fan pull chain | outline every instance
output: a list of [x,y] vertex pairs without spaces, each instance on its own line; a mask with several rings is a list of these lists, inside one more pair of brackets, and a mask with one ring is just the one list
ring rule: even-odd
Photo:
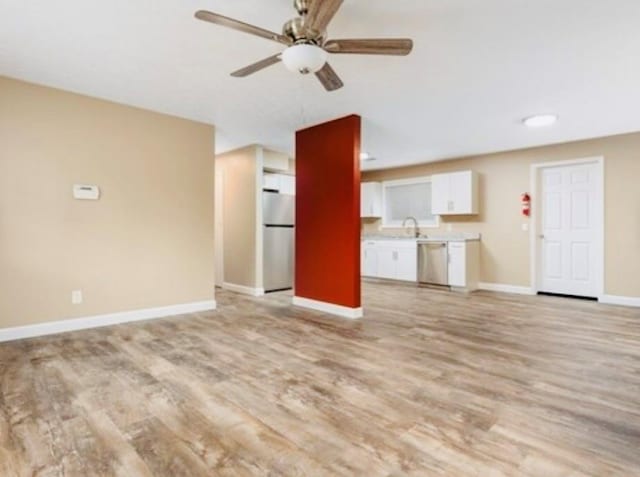
[[298,129],[303,129],[307,124],[306,110],[305,109],[304,100],[305,96],[304,91],[304,85],[305,77],[300,77],[299,80],[298,96],[299,96],[300,111],[301,123]]

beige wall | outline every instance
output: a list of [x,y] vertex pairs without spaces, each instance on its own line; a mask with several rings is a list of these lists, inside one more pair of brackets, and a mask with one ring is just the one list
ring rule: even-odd
[[223,202],[224,282],[251,288],[262,288],[262,274],[257,260],[262,258],[259,249],[260,237],[257,225],[261,223],[257,206],[259,198],[257,192],[262,183],[257,181],[262,174],[258,159],[258,146],[251,146],[216,156],[216,173],[221,172],[223,176]]
[[265,170],[271,170],[277,172],[285,171],[289,171],[291,159],[287,154],[262,147],[261,150],[263,158],[263,166]]
[[[210,126],[0,77],[0,328],[99,314],[208,300],[214,298],[213,198],[214,128]],[[73,183],[97,184],[102,190],[100,201],[76,201],[71,196]],[[71,306],[70,293],[77,288],[84,292],[84,304]]]
[[[529,233],[522,231],[521,225],[528,221],[520,215],[519,195],[530,189],[530,164],[540,162],[566,160],[597,156],[605,157],[605,294],[640,297],[640,200],[640,133],[605,138],[441,162],[388,170],[363,173],[363,181],[378,181],[426,175],[440,172],[471,169],[480,173],[480,215],[471,217],[450,217],[442,220],[440,230],[445,232],[449,223],[455,231],[482,232],[481,281],[485,282],[530,287]],[[363,221],[363,233],[379,233],[380,221]],[[385,229],[382,233],[398,233],[398,230]],[[426,234],[434,229],[425,229]]]
[[[223,276],[222,283],[229,285],[237,285],[259,291],[263,290],[263,239],[262,216],[262,187],[264,170],[295,174],[295,161],[283,153],[268,149],[260,145],[251,145],[216,156],[216,174],[221,174],[223,187],[217,193],[223,203],[221,208],[222,218],[217,218],[216,223],[222,230],[215,231],[223,237]],[[289,170],[280,169],[281,164]]]
[[[272,150],[262,147],[264,169],[265,171],[295,175],[295,160],[285,153]],[[273,167],[274,164],[283,165],[283,167]]]

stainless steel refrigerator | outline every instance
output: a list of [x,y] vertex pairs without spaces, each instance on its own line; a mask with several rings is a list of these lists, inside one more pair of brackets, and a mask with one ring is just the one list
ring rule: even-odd
[[294,265],[295,221],[295,196],[268,191],[263,191],[263,251],[264,287],[266,292],[285,290],[293,288]]

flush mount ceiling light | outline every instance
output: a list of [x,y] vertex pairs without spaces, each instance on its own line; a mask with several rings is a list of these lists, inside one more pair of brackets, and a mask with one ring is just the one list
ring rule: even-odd
[[524,125],[531,128],[536,128],[550,126],[556,123],[558,119],[558,116],[554,114],[542,114],[538,115],[535,115],[524,119],[523,122]]
[[287,69],[293,72],[298,72],[302,74],[316,73],[321,70],[327,61],[328,54],[324,49],[312,44],[296,44],[284,50],[282,54],[282,60]]

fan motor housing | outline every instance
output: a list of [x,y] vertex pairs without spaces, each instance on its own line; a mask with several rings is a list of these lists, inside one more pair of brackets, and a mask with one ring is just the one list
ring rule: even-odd
[[294,0],[294,7],[298,13],[299,15],[303,16],[307,14],[308,12],[310,0]]
[[306,30],[304,25],[305,21],[303,17],[297,17],[286,22],[283,27],[283,35],[291,38],[294,43],[306,43],[318,45],[322,45],[325,36],[323,33],[319,34]]

